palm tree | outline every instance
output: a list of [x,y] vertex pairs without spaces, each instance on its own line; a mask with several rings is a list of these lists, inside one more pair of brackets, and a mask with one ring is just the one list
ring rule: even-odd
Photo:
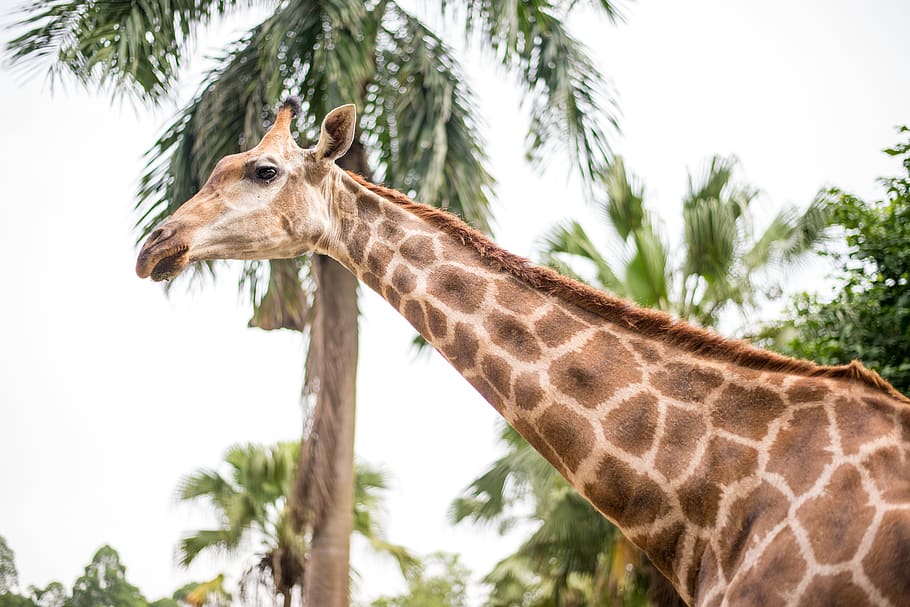
[[[177,548],[178,562],[187,567],[201,554],[206,552],[235,555],[252,548],[256,553],[256,560],[245,575],[247,581],[262,583],[281,596],[285,605],[290,605],[294,588],[302,588],[304,577],[303,563],[309,539],[292,528],[288,514],[288,496],[293,489],[300,447],[297,442],[284,442],[268,447],[250,444],[231,447],[225,455],[228,474],[204,468],[181,479],[177,497],[182,501],[205,500],[213,508],[218,520],[217,527],[192,532],[183,538]],[[355,479],[354,532],[362,536],[378,551],[394,558],[405,575],[409,575],[418,565],[418,560],[402,547],[391,543],[384,537],[376,515],[381,507],[381,494],[386,488],[386,478],[379,470],[358,463]],[[199,598],[206,599],[214,590],[223,594],[223,578],[219,576],[209,582],[193,586]]]
[[[145,103],[158,104],[168,97],[199,30],[222,15],[258,3],[274,8],[269,16],[230,46],[202,83],[197,94],[148,152],[148,169],[141,179],[136,206],[138,241],[200,188],[217,159],[257,142],[267,126],[272,103],[293,91],[305,100],[299,127],[302,140],[314,140],[320,118],[336,105],[353,102],[363,111],[353,147],[340,163],[346,168],[384,180],[424,201],[450,209],[480,229],[489,229],[489,198],[493,185],[477,124],[475,96],[466,83],[457,60],[440,36],[393,0],[160,0],[104,2],[97,0],[52,0],[24,5],[21,22],[29,29],[7,45],[11,65],[48,72],[52,81],[66,76],[116,97],[131,95]],[[353,449],[357,347],[357,281],[333,261],[316,256],[308,259],[245,264],[242,284],[250,291],[254,309],[252,324],[264,328],[292,328],[309,332],[306,383],[314,401],[294,494],[293,522],[313,533],[307,567],[315,583],[307,585],[307,604],[336,606],[348,604],[347,545],[352,523]],[[614,0],[525,0],[521,2],[441,0],[439,9],[451,22],[460,19],[468,36],[518,81],[530,111],[526,154],[541,169],[552,152],[563,150],[589,190],[609,159],[607,133],[613,124],[611,97],[585,49],[568,31],[564,20],[572,10],[586,4],[613,20],[618,18]],[[197,267],[196,277],[213,274],[219,266],[208,264]]]
[[[620,157],[603,174],[602,195],[597,198],[602,215],[607,221],[617,244],[612,254],[603,254],[579,222],[570,220],[553,228],[544,240],[544,261],[576,279],[587,277],[597,286],[648,307],[661,309],[706,326],[715,325],[721,312],[731,306],[747,311],[757,303],[756,278],[761,271],[791,264],[822,241],[829,222],[829,211],[820,197],[801,213],[789,208],[777,214],[766,229],[756,238],[748,208],[758,191],[734,181],[736,160],[713,157],[699,179],[691,176],[683,203],[684,252],[673,257],[667,242],[644,207],[644,188],[627,172]],[[492,586],[491,605],[567,605],[640,604],[647,600],[661,604],[683,604],[673,589],[651,564],[581,497],[512,428],[505,428],[501,436],[507,453],[468,486],[464,495],[453,503],[453,518],[457,522],[467,519],[480,523],[497,522],[502,530],[514,522],[511,513],[513,505],[527,499],[534,508],[529,518],[538,525],[532,535],[516,552],[499,563],[485,580]],[[586,271],[574,270],[582,261]],[[682,259],[677,267],[671,260]]]
[[[610,228],[621,254],[604,255],[578,221],[569,221],[554,228],[545,238],[543,260],[567,275],[580,278],[572,263],[583,260],[593,269],[588,280],[603,289],[647,307],[657,308],[704,326],[715,326],[723,310],[733,307],[745,312],[755,308],[759,294],[755,279],[773,269],[783,270],[824,240],[830,220],[830,213],[822,198],[818,198],[802,213],[791,207],[781,210],[757,237],[749,209],[759,190],[735,182],[736,159],[714,156],[699,178],[689,176],[688,190],[683,199],[683,250],[678,254],[672,253],[667,242],[644,207],[644,187],[628,172],[619,156],[603,176],[603,194],[597,203]],[[680,259],[682,264],[674,265],[672,259]]]

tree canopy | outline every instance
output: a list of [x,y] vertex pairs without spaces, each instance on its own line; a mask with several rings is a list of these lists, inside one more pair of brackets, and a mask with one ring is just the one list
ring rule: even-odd
[[823,364],[845,364],[855,359],[877,371],[903,393],[910,393],[910,245],[910,136],[910,129],[902,127],[899,132],[907,138],[884,152],[901,160],[903,172],[897,176],[880,179],[885,191],[884,199],[869,202],[838,189],[831,189],[824,193],[824,198],[833,210],[834,221],[844,229],[846,251],[832,253],[839,266],[834,296],[803,293],[791,305],[789,321],[774,328],[777,338],[769,344],[793,356],[811,359]]

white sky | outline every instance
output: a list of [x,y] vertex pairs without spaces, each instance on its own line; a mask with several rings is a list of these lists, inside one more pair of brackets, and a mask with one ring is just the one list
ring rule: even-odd
[[[135,277],[131,210],[142,155],[174,110],[136,111],[71,87],[50,93],[39,78],[24,82],[5,69],[0,70],[0,255],[9,270],[0,293],[0,530],[15,551],[22,586],[59,580],[70,586],[99,545],[109,542],[120,552],[131,580],[151,599],[169,594],[186,580],[210,578],[224,565],[210,560],[185,573],[174,566],[173,549],[182,532],[209,524],[205,509],[175,505],[177,478],[200,467],[217,465],[229,444],[248,441],[271,442],[299,437],[303,347],[298,335],[245,329],[248,314],[229,277],[213,288],[164,296],[159,286]],[[910,81],[905,59],[910,55],[910,5],[903,0],[770,2],[643,0],[627,7],[628,23],[614,28],[601,19],[577,18],[572,23],[618,91],[623,133],[614,146],[646,184],[648,204],[672,232],[679,226],[679,200],[686,183],[686,171],[716,152],[740,157],[746,180],[763,190],[767,217],[785,203],[806,205],[821,186],[836,185],[867,197],[880,197],[875,177],[894,174],[898,166],[879,151],[897,142],[894,126],[910,122]],[[521,539],[446,523],[449,502],[497,456],[493,411],[439,356],[415,357],[410,348],[411,329],[378,297],[364,289],[356,451],[362,459],[385,466],[395,477],[388,498],[387,537],[420,553],[459,551],[478,579]],[[473,56],[465,64],[485,116],[493,173],[500,182],[495,210],[498,242],[514,252],[532,256],[536,239],[553,223],[571,215],[595,223],[564,160],[556,157],[545,176],[535,176],[522,160],[524,125],[517,92],[483,61]],[[370,597],[402,587],[391,567],[358,551],[359,596]],[[792,290],[818,283],[819,266],[786,279]],[[233,21],[205,38],[215,42],[232,38],[240,26]],[[183,100],[196,86],[192,78],[181,88]],[[7,13],[13,2],[0,0],[0,12]]]

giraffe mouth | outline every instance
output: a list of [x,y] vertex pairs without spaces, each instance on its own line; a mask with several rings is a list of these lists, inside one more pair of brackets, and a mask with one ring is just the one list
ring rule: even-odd
[[165,247],[143,247],[137,261],[136,272],[141,278],[150,277],[154,282],[168,280],[179,274],[189,263],[189,245],[184,244]]

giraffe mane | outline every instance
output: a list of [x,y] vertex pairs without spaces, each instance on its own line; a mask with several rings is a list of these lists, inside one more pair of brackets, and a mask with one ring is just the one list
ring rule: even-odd
[[855,360],[846,365],[826,366],[758,348],[743,340],[726,338],[713,331],[690,324],[665,312],[642,307],[561,275],[551,268],[537,265],[525,258],[505,250],[453,214],[413,200],[396,190],[369,182],[357,173],[347,172],[361,186],[446,232],[477,251],[481,258],[494,269],[506,272],[526,284],[544,293],[557,296],[613,323],[707,358],[724,360],[754,370],[778,372],[810,377],[841,379],[863,383],[905,403],[910,403],[910,399],[900,392],[873,370],[868,369]]

